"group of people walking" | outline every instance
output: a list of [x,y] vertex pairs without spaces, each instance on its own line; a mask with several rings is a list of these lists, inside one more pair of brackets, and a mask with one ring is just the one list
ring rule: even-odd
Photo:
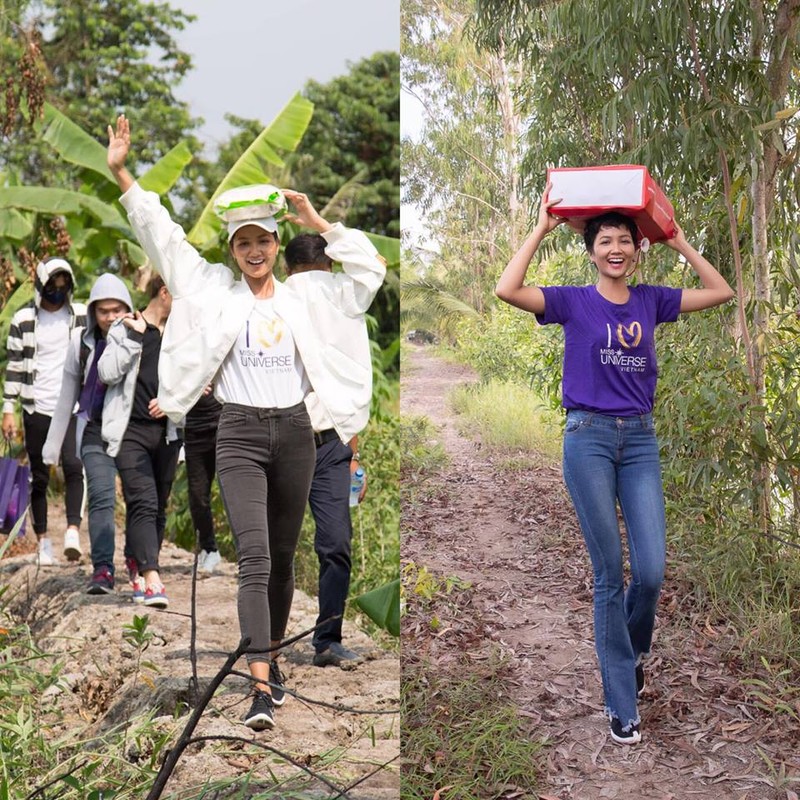
[[[155,195],[142,189],[124,166],[131,146],[129,121],[122,115],[109,130],[108,164],[122,191],[121,200],[134,231],[155,270],[146,307],[137,311],[124,282],[110,272],[96,278],[86,307],[73,302],[74,276],[66,259],[49,259],[38,266],[35,301],[15,314],[8,342],[9,363],[4,386],[3,434],[16,435],[16,403],[22,404],[26,446],[33,476],[31,512],[39,542],[38,562],[45,567],[56,562],[46,523],[49,466],[60,462],[65,472],[68,528],[64,535],[64,555],[79,560],[84,472],[88,498],[88,523],[93,573],[87,589],[91,594],[115,591],[115,485],[119,474],[125,501],[125,562],[136,602],[162,609],[170,604],[159,564],[168,500],[183,440],[186,456],[191,514],[200,543],[199,567],[211,572],[219,562],[209,498],[215,472],[236,546],[239,576],[238,611],[242,637],[251,641],[246,655],[253,683],[253,699],[244,724],[258,730],[274,726],[274,707],[284,703],[283,677],[276,658],[288,624],[294,590],[294,557],[308,501],[316,523],[315,547],[320,561],[319,622],[314,639],[314,665],[350,666],[362,659],[342,644],[342,619],[350,580],[350,474],[359,466],[358,435],[368,421],[372,383],[371,358],[364,315],[385,278],[385,263],[364,233],[323,219],[303,193],[283,190],[294,211],[283,218],[315,231],[295,237],[285,249],[288,278],[282,283],[273,274],[279,250],[278,221],[272,216],[230,222],[227,233],[231,257],[239,271],[203,260]],[[344,272],[333,273],[333,261],[342,263]]]

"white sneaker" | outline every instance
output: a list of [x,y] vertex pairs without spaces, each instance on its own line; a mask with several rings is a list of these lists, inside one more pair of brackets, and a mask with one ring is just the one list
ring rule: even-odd
[[55,566],[57,563],[52,551],[52,541],[48,538],[43,538],[39,540],[39,549],[37,555],[36,563],[41,567]]
[[201,550],[198,560],[198,571],[210,574],[213,573],[214,569],[221,563],[221,558],[218,551],[209,551]]
[[64,537],[64,555],[67,560],[72,561],[78,561],[82,555],[79,538],[79,531],[75,528],[71,527],[66,530]]

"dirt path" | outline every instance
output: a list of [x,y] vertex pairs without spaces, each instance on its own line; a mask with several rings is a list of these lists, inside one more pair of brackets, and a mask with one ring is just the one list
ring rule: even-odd
[[[641,707],[644,741],[636,747],[622,747],[611,742],[603,715],[601,687],[592,640],[591,571],[574,514],[562,483],[560,466],[528,453],[529,470],[508,470],[509,453],[491,452],[478,441],[461,436],[446,397],[454,386],[475,380],[467,369],[436,359],[426,348],[415,348],[403,363],[402,414],[428,417],[440,430],[439,440],[451,458],[444,491],[422,507],[404,508],[402,556],[442,575],[453,575],[473,583],[470,611],[479,617],[492,640],[510,656],[510,695],[537,738],[546,736],[550,743],[546,780],[540,797],[579,800],[640,797],[655,800],[796,800],[797,785],[780,778],[800,776],[800,741],[797,726],[766,715],[745,699],[735,659],[725,655],[731,643],[728,630],[694,617],[684,589],[669,575],[663,592],[647,686]],[[447,664],[441,637],[422,644],[435,663]]]
[[[191,666],[189,659],[192,555],[166,542],[162,551],[162,572],[170,600],[169,611],[155,611],[133,604],[122,564],[122,538],[117,536],[117,590],[112,596],[88,596],[84,591],[91,567],[85,555],[82,563],[37,570],[28,554],[0,561],[0,584],[10,584],[10,606],[30,621],[36,640],[47,652],[64,654],[66,667],[58,689],[49,691],[55,737],[69,731],[74,739],[100,734],[129,720],[137,712],[155,709],[156,717],[149,733],[166,732],[170,747],[186,723],[186,715],[174,720],[175,709],[189,697]],[[313,704],[314,699],[361,710],[385,712],[399,707],[399,661],[396,653],[382,649],[347,620],[343,628],[347,645],[367,655],[367,661],[353,671],[313,667],[310,636],[287,649],[282,665],[289,690],[296,692],[276,713],[276,728],[270,732],[254,734],[240,722],[248,706],[245,679],[230,676],[217,691],[194,735],[239,736],[266,744],[321,772],[343,788],[379,770],[345,795],[355,800],[387,800],[399,797],[399,722],[397,714],[348,713]],[[199,579],[197,589],[197,669],[201,692],[239,643],[235,565],[224,562],[215,574]],[[267,782],[271,772],[283,778],[298,774],[298,769],[261,750],[230,743],[209,743],[187,749],[168,784],[165,797],[178,789],[187,790],[211,779],[243,777],[250,769]],[[143,656],[156,666],[136,673],[136,652],[122,637],[123,629],[137,615],[147,615],[154,640]],[[313,627],[317,613],[316,600],[298,591],[295,596],[287,638]],[[147,735],[131,746],[126,757],[136,760],[149,757]],[[63,509],[52,507],[51,530],[62,530]],[[326,798],[334,795],[315,783],[313,797]],[[62,540],[53,536],[57,554],[61,552]],[[89,551],[85,527],[81,536],[84,549]],[[247,672],[243,658],[236,667]]]

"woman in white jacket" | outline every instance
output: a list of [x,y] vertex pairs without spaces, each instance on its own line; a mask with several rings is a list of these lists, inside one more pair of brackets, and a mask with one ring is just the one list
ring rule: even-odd
[[283,678],[272,656],[285,633],[294,588],[293,561],[315,462],[314,437],[304,399],[313,386],[317,400],[328,410],[338,434],[346,442],[366,424],[368,406],[343,387],[369,384],[371,377],[348,352],[348,327],[335,330],[325,324],[331,305],[355,317],[367,310],[386,272],[365,234],[326,222],[302,193],[286,190],[284,194],[297,211],[285,217],[322,234],[328,243],[330,256],[344,265],[348,278],[304,295],[289,289],[272,276],[279,249],[276,220],[271,217],[228,224],[230,251],[242,275],[240,280],[224,265],[207,263],[187,241],[183,230],[171,220],[155,194],[142,191],[124,166],[130,145],[129,121],[120,115],[115,131],[109,126],[108,164],[124,194],[121,199],[138,239],[174,297],[172,311],[163,339],[159,372],[159,407],[175,420],[184,415],[213,380],[217,399],[224,404],[218,432],[217,463],[221,490],[236,543],[240,578],[238,605],[241,634],[251,640],[247,657],[256,692],[244,723],[255,730],[274,727],[273,707],[284,703]]

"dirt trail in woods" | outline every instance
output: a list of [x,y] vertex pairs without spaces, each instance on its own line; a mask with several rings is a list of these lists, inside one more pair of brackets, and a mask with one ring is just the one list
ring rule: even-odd
[[[36,642],[48,652],[62,656],[66,665],[58,688],[50,689],[47,703],[52,703],[52,720],[64,715],[51,734],[55,737],[67,731],[86,737],[101,734],[141,711],[156,709],[155,729],[169,733],[169,748],[176,740],[189,717],[172,717],[177,705],[189,698],[192,555],[166,542],[161,553],[162,573],[170,601],[169,611],[157,611],[133,604],[122,561],[123,540],[119,535],[116,543],[117,589],[113,595],[90,596],[83,592],[92,568],[86,555],[78,566],[63,562],[55,567],[38,569],[28,554],[35,538],[29,533],[14,549],[17,554],[0,562],[0,585],[10,585],[4,599],[16,616],[29,620]],[[399,797],[399,719],[397,713],[377,715],[341,712],[289,696],[277,713],[274,731],[254,734],[240,722],[248,707],[244,678],[228,677],[216,693],[193,735],[239,736],[264,743],[321,772],[341,788],[375,773],[343,796],[358,800],[387,800]],[[313,667],[310,637],[287,648],[282,664],[288,688],[303,697],[361,710],[397,710],[399,701],[399,660],[397,654],[381,648],[349,621],[345,621],[344,635],[347,645],[367,656],[367,661],[352,671]],[[236,565],[224,562],[214,574],[197,580],[197,670],[201,692],[240,642],[236,602]],[[300,774],[297,768],[269,754],[246,745],[223,742],[191,746],[180,759],[163,796],[181,790],[180,797],[193,797],[191,789],[209,779],[238,778],[254,768],[267,786],[271,772],[282,777]],[[157,668],[135,674],[135,650],[122,639],[123,625],[146,613],[155,638],[143,657]],[[286,638],[313,627],[317,613],[316,599],[297,591]],[[62,506],[51,505],[50,530],[61,531],[65,525]],[[340,795],[315,782],[308,797],[323,798]],[[148,758],[132,744],[126,756],[132,759]],[[85,522],[80,536],[84,550],[89,553]],[[61,554],[62,538],[53,535],[55,552]],[[243,658],[236,667],[247,672]]]
[[[490,648],[499,646],[510,658],[509,697],[529,725],[532,737],[549,739],[546,770],[540,797],[579,800],[640,797],[652,800],[796,800],[800,786],[778,777],[783,768],[786,778],[800,778],[800,732],[795,722],[766,714],[747,701],[741,681],[748,677],[732,655],[732,631],[693,612],[688,588],[678,585],[668,566],[644,697],[641,703],[643,742],[633,748],[615,745],[608,734],[592,637],[592,576],[575,515],[562,482],[560,466],[531,453],[524,456],[531,466],[521,471],[503,468],[510,456],[519,462],[520,455],[491,451],[478,440],[460,435],[446,395],[453,387],[476,380],[468,369],[439,360],[424,347],[413,347],[403,363],[402,414],[428,417],[439,429],[438,439],[451,458],[443,490],[425,505],[404,508],[402,556],[443,576],[456,576],[472,583],[468,618],[459,621],[484,633],[484,643],[469,641],[477,663]],[[445,633],[434,635],[423,625],[403,637],[403,656],[416,650],[429,660],[433,669],[447,669],[461,643],[445,624]]]

